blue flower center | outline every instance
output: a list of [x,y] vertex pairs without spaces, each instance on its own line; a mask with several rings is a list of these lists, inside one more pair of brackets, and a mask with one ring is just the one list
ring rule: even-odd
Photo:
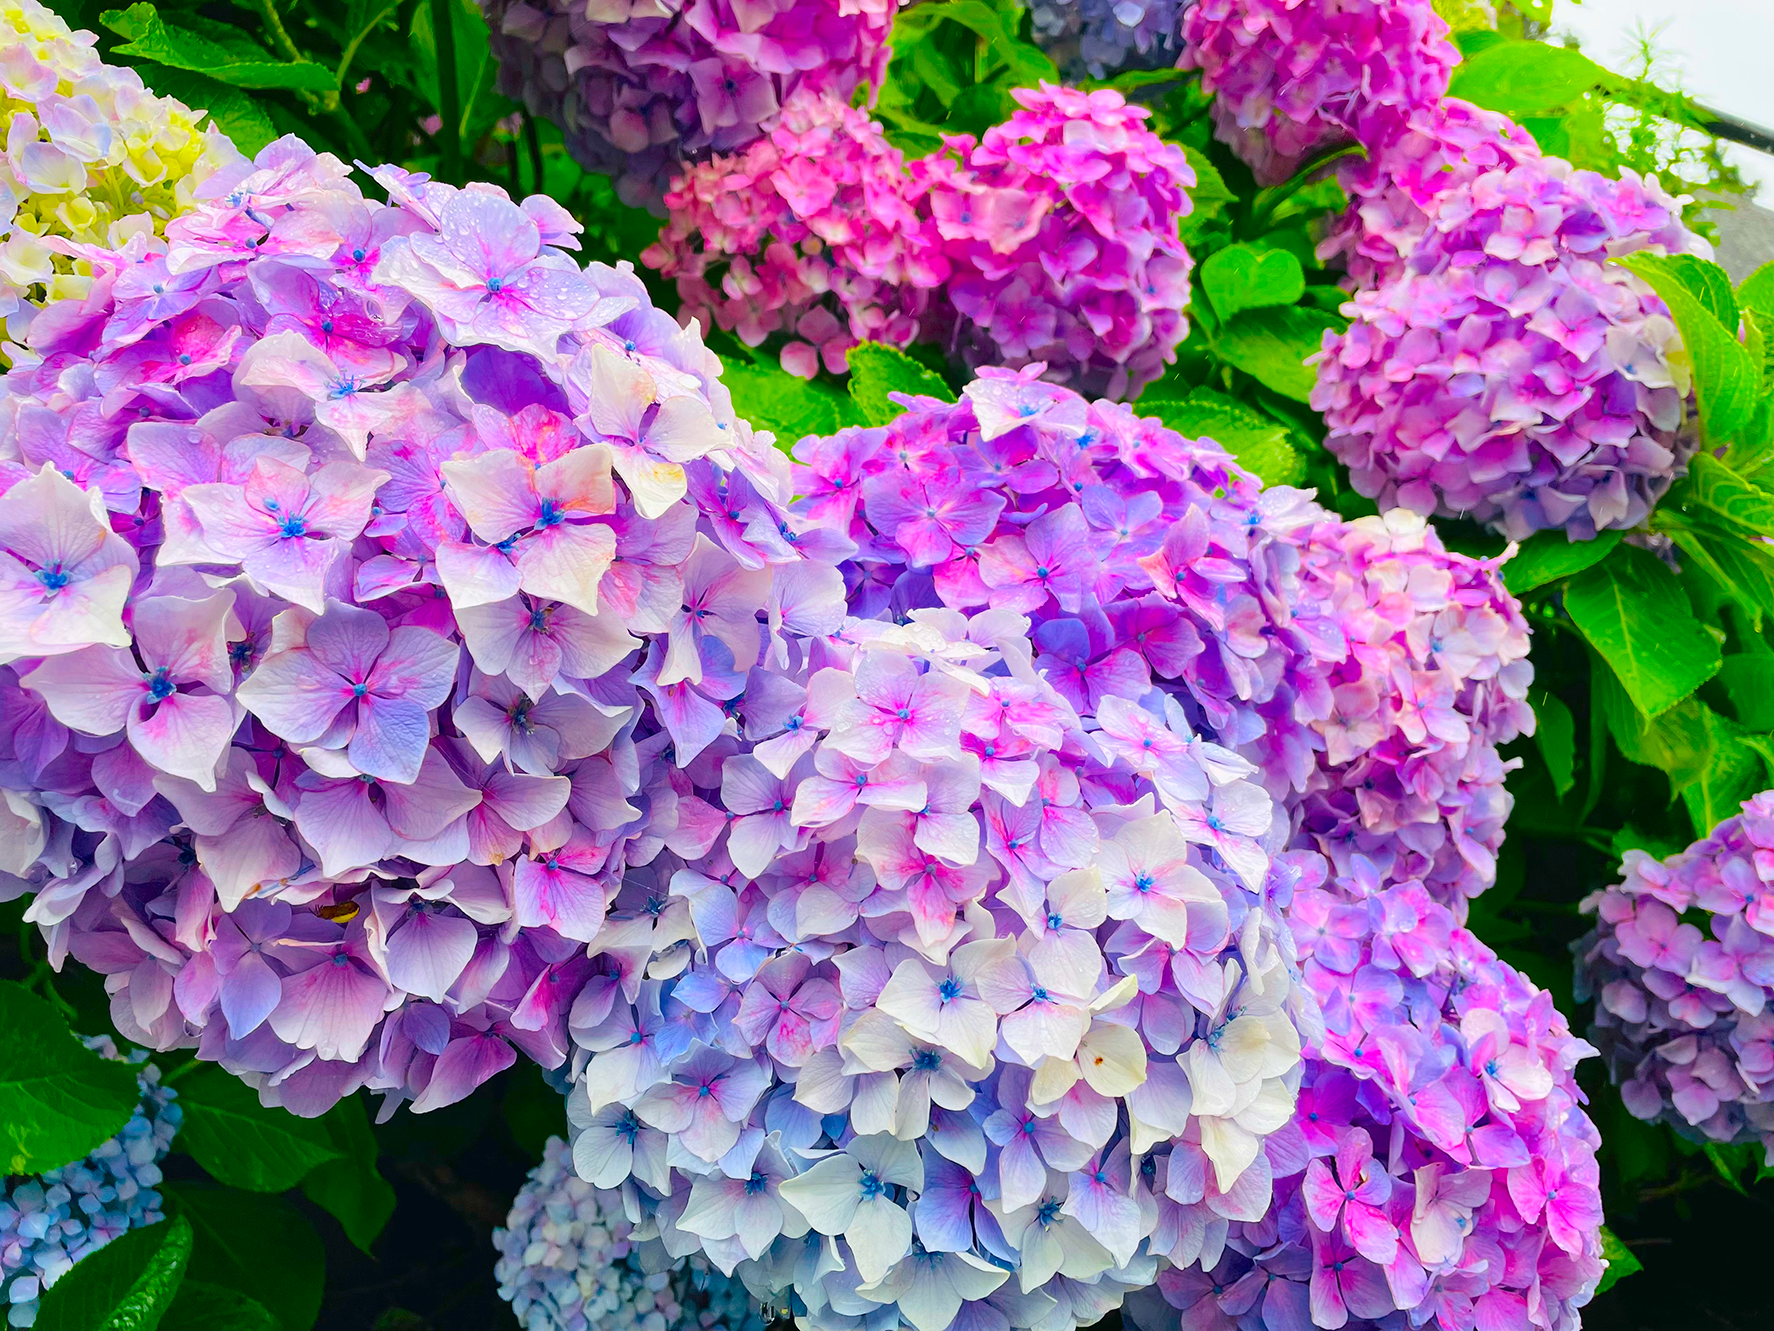
[[70,584],[72,577],[58,563],[38,571],[35,576],[44,589],[52,594],[60,591]]
[[933,1049],[920,1049],[914,1054],[912,1066],[915,1071],[924,1072],[934,1072],[940,1067],[942,1060],[941,1053]]
[[886,1191],[886,1185],[873,1170],[864,1170],[858,1182],[863,1200],[872,1200],[882,1195]]
[[951,1001],[960,996],[962,989],[962,984],[958,979],[952,976],[947,976],[941,982],[938,988],[939,996],[943,1002]]
[[492,294],[497,294],[503,289],[503,281],[499,278],[489,278],[486,284],[486,290]]
[[367,693],[367,684],[362,682],[354,684],[352,688],[352,695],[357,698],[363,698]]
[[539,516],[536,523],[537,527],[550,527],[564,522],[565,514],[558,500],[549,499],[541,501]]
[[305,536],[308,524],[303,516],[296,514],[287,515],[281,522],[279,529],[282,536],[286,538],[300,538]]
[[173,695],[176,687],[167,676],[166,667],[159,667],[152,675],[147,677],[147,693],[150,701],[159,702]]

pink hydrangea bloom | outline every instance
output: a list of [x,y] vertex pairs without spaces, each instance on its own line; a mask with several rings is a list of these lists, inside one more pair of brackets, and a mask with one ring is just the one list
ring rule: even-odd
[[1357,293],[1344,310],[1354,321],[1343,333],[1327,333],[1312,403],[1327,416],[1327,447],[1347,464],[1359,492],[1424,513],[1467,516],[1519,539],[1545,528],[1564,528],[1574,540],[1640,523],[1696,446],[1677,334],[1664,306],[1644,282],[1606,259],[1641,248],[1704,253],[1705,244],[1681,226],[1679,201],[1630,173],[1615,182],[1554,159],[1529,159],[1514,167],[1498,166],[1435,200],[1428,232],[1382,287]]
[[904,346],[915,340],[946,342],[950,317],[937,287],[948,278],[948,265],[910,190],[902,155],[884,140],[880,125],[828,94],[797,93],[785,106],[777,126],[742,153],[687,168],[664,198],[670,221],[642,260],[676,282],[681,301],[680,317],[727,329],[751,347],[780,332],[789,338],[781,353],[784,367],[810,377],[822,365],[832,373],[845,373],[847,349],[864,340]]
[[1201,0],[1184,15],[1182,68],[1201,70],[1203,90],[1213,94],[1216,135],[1250,165],[1262,185],[1279,185],[1319,152],[1347,143],[1369,141],[1378,120],[1433,107],[1445,93],[1458,53],[1448,38],[1448,27],[1427,0]]
[[1578,997],[1596,999],[1593,1035],[1630,1111],[1641,1119],[1664,1121],[1696,1140],[1724,1143],[1757,1142],[1774,1154],[1774,1017],[1768,999],[1774,988],[1774,802],[1774,792],[1763,792],[1684,851],[1660,861],[1639,850],[1626,853],[1622,883],[1591,895],[1582,908],[1596,916],[1596,926],[1578,945]]
[[1178,221],[1192,210],[1187,191],[1196,180],[1181,150],[1144,127],[1147,109],[1130,105],[1112,89],[1088,93],[1045,85],[1013,93],[1022,108],[976,143],[970,135],[949,137],[943,149],[911,165],[912,174],[953,273],[946,290],[960,317],[958,351],[970,364],[1047,365],[1052,377],[1087,393],[1129,398],[1162,374],[1186,336],[1191,260],[1177,234]]
[[829,95],[846,104],[861,85],[878,86],[889,54],[886,41],[895,5],[885,0],[800,0],[764,8],[722,0],[593,0],[590,4],[553,0],[484,0],[503,93],[560,125],[572,155],[589,170],[613,175],[625,203],[657,207],[680,164],[742,150],[773,128],[783,107],[798,92]]

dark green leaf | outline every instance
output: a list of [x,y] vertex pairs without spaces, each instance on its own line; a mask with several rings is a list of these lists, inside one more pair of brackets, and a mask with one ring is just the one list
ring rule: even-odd
[[224,43],[185,29],[165,24],[152,3],[137,3],[122,11],[113,10],[102,13],[99,21],[130,40],[116,48],[116,54],[202,74],[230,86],[242,88],[335,91],[337,86],[333,72],[316,63],[280,61],[261,49],[243,45],[238,38]]
[[729,359],[721,379],[732,395],[735,410],[755,427],[773,432],[777,446],[787,452],[799,440],[810,435],[826,435],[857,421],[856,407],[847,394],[824,382],[804,380],[782,369],[770,359],[747,365]]
[[1504,586],[1513,594],[1519,596],[1546,584],[1579,572],[1603,560],[1619,542],[1622,533],[1615,530],[1602,531],[1591,541],[1572,541],[1561,531],[1547,530],[1535,534],[1521,544],[1516,552],[1502,567]]
[[1723,658],[1717,679],[1730,702],[1737,721],[1750,731],[1774,731],[1774,656],[1758,653],[1728,655]]
[[126,1126],[139,1100],[135,1071],[126,1063],[102,1058],[78,1041],[54,1007],[15,982],[0,982],[0,1163],[8,1175],[37,1173],[84,1157]]
[[160,1331],[281,1331],[281,1324],[268,1310],[245,1294],[222,1286],[196,1280],[185,1280],[160,1326]]
[[1734,595],[1758,628],[1763,615],[1774,611],[1774,551],[1761,542],[1722,536],[1699,540],[1693,536],[1678,534],[1684,553],[1696,553],[1696,547],[1729,584],[1724,590]]
[[1187,190],[1190,201],[1196,210],[1206,205],[1227,202],[1236,197],[1213,162],[1195,147],[1180,145],[1197,178],[1195,186]]
[[1745,728],[1703,705],[1699,714],[1709,736],[1709,759],[1701,774],[1680,791],[1698,837],[1705,836],[1723,819],[1739,812],[1742,802],[1763,787],[1764,767],[1759,752],[1744,741],[1748,737]]
[[1608,1265],[1596,1289],[1598,1295],[1606,1291],[1619,1281],[1642,1270],[1642,1264],[1620,1239],[1604,1226],[1600,1231],[1602,1246],[1602,1254]]
[[196,1239],[188,1272],[196,1279],[244,1292],[276,1317],[285,1331],[310,1331],[318,1315],[325,1283],[325,1257],[321,1241],[308,1221],[291,1203],[276,1195],[247,1193],[204,1183],[168,1181],[162,1188],[190,1220]]
[[1304,480],[1307,466],[1290,441],[1288,427],[1236,400],[1202,389],[1195,389],[1184,399],[1141,398],[1135,406],[1139,414],[1157,416],[1166,426],[1189,438],[1206,438],[1218,443],[1267,485],[1295,485]]
[[1448,94],[1519,119],[1530,112],[1563,107],[1599,86],[1604,87],[1617,82],[1616,77],[1577,51],[1538,42],[1508,41],[1484,50],[1456,67]]
[[1316,370],[1304,362],[1321,350],[1324,331],[1343,328],[1344,321],[1336,315],[1300,306],[1285,306],[1249,311],[1229,321],[1217,339],[1216,351],[1220,358],[1283,396],[1300,403],[1308,402],[1317,377]]
[[889,399],[888,394],[894,392],[935,397],[944,402],[953,402],[956,398],[940,377],[898,349],[880,343],[864,342],[847,353],[850,370],[849,391],[862,423],[870,426],[885,425],[902,413],[904,408]]
[[252,157],[278,136],[269,114],[253,97],[238,88],[228,86],[204,75],[155,64],[144,64],[137,67],[145,83],[158,94],[175,98],[196,110],[207,110],[212,120],[243,154]]
[[[338,1219],[348,1238],[366,1253],[388,1222],[396,1205],[395,1192],[377,1168],[378,1145],[360,1096],[354,1095],[342,1100],[317,1122],[324,1126],[340,1158],[320,1164],[308,1173],[302,1184],[306,1196]],[[559,1113],[559,1095],[553,1096]]]
[[1538,692],[1533,699],[1536,722],[1535,739],[1550,774],[1556,792],[1561,800],[1575,785],[1574,767],[1576,750],[1575,723],[1571,710],[1557,695]]
[[1673,796],[1702,776],[1712,759],[1710,732],[1698,702],[1690,698],[1674,706],[1654,720],[1649,720],[1635,707],[1611,671],[1599,667],[1594,673],[1593,703],[1599,704],[1615,742],[1628,760],[1664,772]]
[[299,1118],[281,1108],[262,1107],[255,1091],[218,1065],[208,1063],[180,1081],[179,1090],[184,1123],[176,1143],[213,1177],[228,1186],[259,1192],[281,1192],[297,1185],[315,1166],[342,1158],[321,1121]]
[[79,1261],[44,1294],[34,1326],[40,1331],[156,1331],[178,1292],[193,1246],[192,1226],[177,1216],[170,1221],[130,1231]]
[[1564,606],[1579,629],[1610,667],[1635,705],[1647,717],[1656,717],[1692,693],[1719,669],[1719,643],[1694,616],[1678,579],[1655,555],[1636,546],[1622,544],[1605,560],[1573,577],[1564,591]]
[[1291,306],[1300,299],[1304,291],[1304,274],[1299,260],[1285,250],[1260,248],[1246,243],[1235,243],[1213,253],[1204,260],[1199,271],[1199,281],[1217,317],[1228,321],[1242,311],[1272,306]]
[[1736,326],[1727,328],[1692,290],[1689,274],[1692,265],[1675,263],[1669,257],[1640,252],[1614,260],[1646,281],[1670,309],[1693,368],[1695,392],[1707,438],[1720,443],[1734,438],[1748,426],[1754,414],[1761,377],[1760,367],[1738,340]]

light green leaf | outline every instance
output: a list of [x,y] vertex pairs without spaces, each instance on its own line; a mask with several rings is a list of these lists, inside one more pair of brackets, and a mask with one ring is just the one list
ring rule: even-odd
[[1623,1242],[1604,1225],[1600,1230],[1602,1255],[1609,1265],[1596,1288],[1597,1295],[1605,1292],[1620,1280],[1643,1270],[1643,1265]]
[[230,1186],[258,1192],[281,1192],[297,1185],[316,1166],[343,1158],[321,1121],[299,1118],[283,1109],[262,1107],[255,1091],[217,1065],[208,1063],[180,1081],[179,1092],[185,1122],[175,1142],[214,1178]]
[[303,1190],[308,1199],[336,1216],[350,1241],[366,1253],[391,1217],[396,1203],[395,1192],[377,1168],[378,1145],[359,1095],[344,1098],[320,1119],[339,1158],[316,1165],[303,1180]]
[[1213,312],[1222,320],[1229,320],[1242,311],[1272,306],[1292,306],[1304,293],[1304,274],[1299,260],[1285,250],[1260,248],[1246,243],[1235,243],[1210,254],[1203,262],[1199,271],[1199,281],[1212,306]]
[[1670,309],[1692,366],[1695,391],[1707,437],[1718,444],[1733,439],[1748,426],[1754,415],[1762,370],[1738,339],[1736,325],[1727,328],[1695,293],[1690,284],[1691,264],[1674,262],[1670,257],[1640,252],[1614,260],[1647,282]]
[[274,1195],[249,1193],[198,1182],[167,1181],[162,1188],[190,1221],[196,1238],[188,1273],[196,1279],[245,1293],[277,1318],[284,1331],[310,1331],[318,1315],[325,1286],[325,1254],[319,1238],[306,1218],[284,1198]]
[[847,357],[850,370],[848,389],[862,423],[871,426],[885,425],[902,413],[904,408],[889,399],[888,394],[894,392],[935,397],[944,402],[955,402],[955,396],[941,377],[898,349],[879,343],[865,342],[850,350]]
[[1561,800],[1575,785],[1574,767],[1576,750],[1575,723],[1571,709],[1556,695],[1537,691],[1532,701],[1536,717],[1535,740],[1550,774],[1556,792]]
[[1745,480],[1723,462],[1702,451],[1690,460],[1688,481],[1678,497],[1685,511],[1749,538],[1774,535],[1774,495]]
[[732,395],[735,410],[755,427],[773,432],[777,446],[787,452],[801,439],[811,435],[828,435],[845,425],[859,422],[856,405],[847,394],[825,382],[804,380],[765,360],[748,365],[731,359],[725,363],[722,380]]
[[80,1159],[120,1132],[131,1117],[139,1099],[135,1072],[128,1064],[103,1058],[85,1047],[72,1033],[56,1008],[15,982],[0,982],[0,1161],[6,1174],[33,1174]]
[[1307,403],[1317,378],[1317,371],[1304,361],[1321,350],[1324,331],[1343,328],[1345,321],[1335,314],[1300,306],[1287,306],[1248,311],[1230,320],[1219,335],[1214,350],[1223,361],[1246,373],[1279,394],[1296,402]]
[[1204,153],[1187,144],[1181,144],[1189,165],[1196,175],[1196,185],[1187,191],[1191,202],[1197,210],[1205,205],[1227,202],[1236,197],[1218,169]]
[[1456,66],[1448,94],[1518,119],[1529,113],[1563,107],[1595,88],[1613,85],[1619,79],[1577,51],[1537,42],[1507,41],[1480,52]]
[[154,4],[136,3],[126,9],[101,12],[100,22],[130,40],[114,49],[116,54],[197,73],[237,88],[335,91],[337,86],[333,71],[312,62],[282,62],[236,35],[233,40],[219,41],[163,22]]
[[1654,555],[1639,547],[1622,544],[1604,561],[1573,577],[1564,591],[1564,606],[1574,623],[1609,666],[1636,707],[1648,718],[1655,718],[1685,698],[1715,673],[1721,660],[1718,641],[1694,616],[1679,579]]
[[1548,530],[1537,533],[1521,543],[1515,554],[1501,566],[1505,588],[1517,596],[1578,572],[1599,562],[1618,544],[1622,534],[1615,530],[1604,530],[1591,541],[1572,541],[1561,531]]
[[158,1331],[281,1331],[281,1323],[260,1304],[246,1295],[232,1289],[202,1281],[188,1279],[183,1282]]
[[34,1325],[37,1331],[156,1331],[177,1296],[193,1246],[193,1227],[181,1216],[169,1221],[130,1231],[81,1259],[44,1293]]
[[1306,478],[1306,463],[1291,442],[1288,427],[1238,401],[1204,389],[1195,389],[1184,399],[1141,398],[1135,406],[1139,414],[1156,416],[1168,427],[1189,438],[1206,438],[1218,443],[1267,485],[1296,485]]
[[1735,294],[1736,302],[1740,308],[1753,309],[1774,317],[1774,260],[1755,269],[1738,287]]

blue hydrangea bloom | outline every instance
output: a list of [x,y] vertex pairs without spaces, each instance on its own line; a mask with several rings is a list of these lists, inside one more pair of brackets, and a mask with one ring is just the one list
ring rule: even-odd
[[1174,65],[1181,51],[1180,32],[1182,17],[1191,0],[1035,0],[1031,12],[1035,40],[1053,58],[1069,81],[1083,77],[1104,78],[1124,69],[1155,69]]

